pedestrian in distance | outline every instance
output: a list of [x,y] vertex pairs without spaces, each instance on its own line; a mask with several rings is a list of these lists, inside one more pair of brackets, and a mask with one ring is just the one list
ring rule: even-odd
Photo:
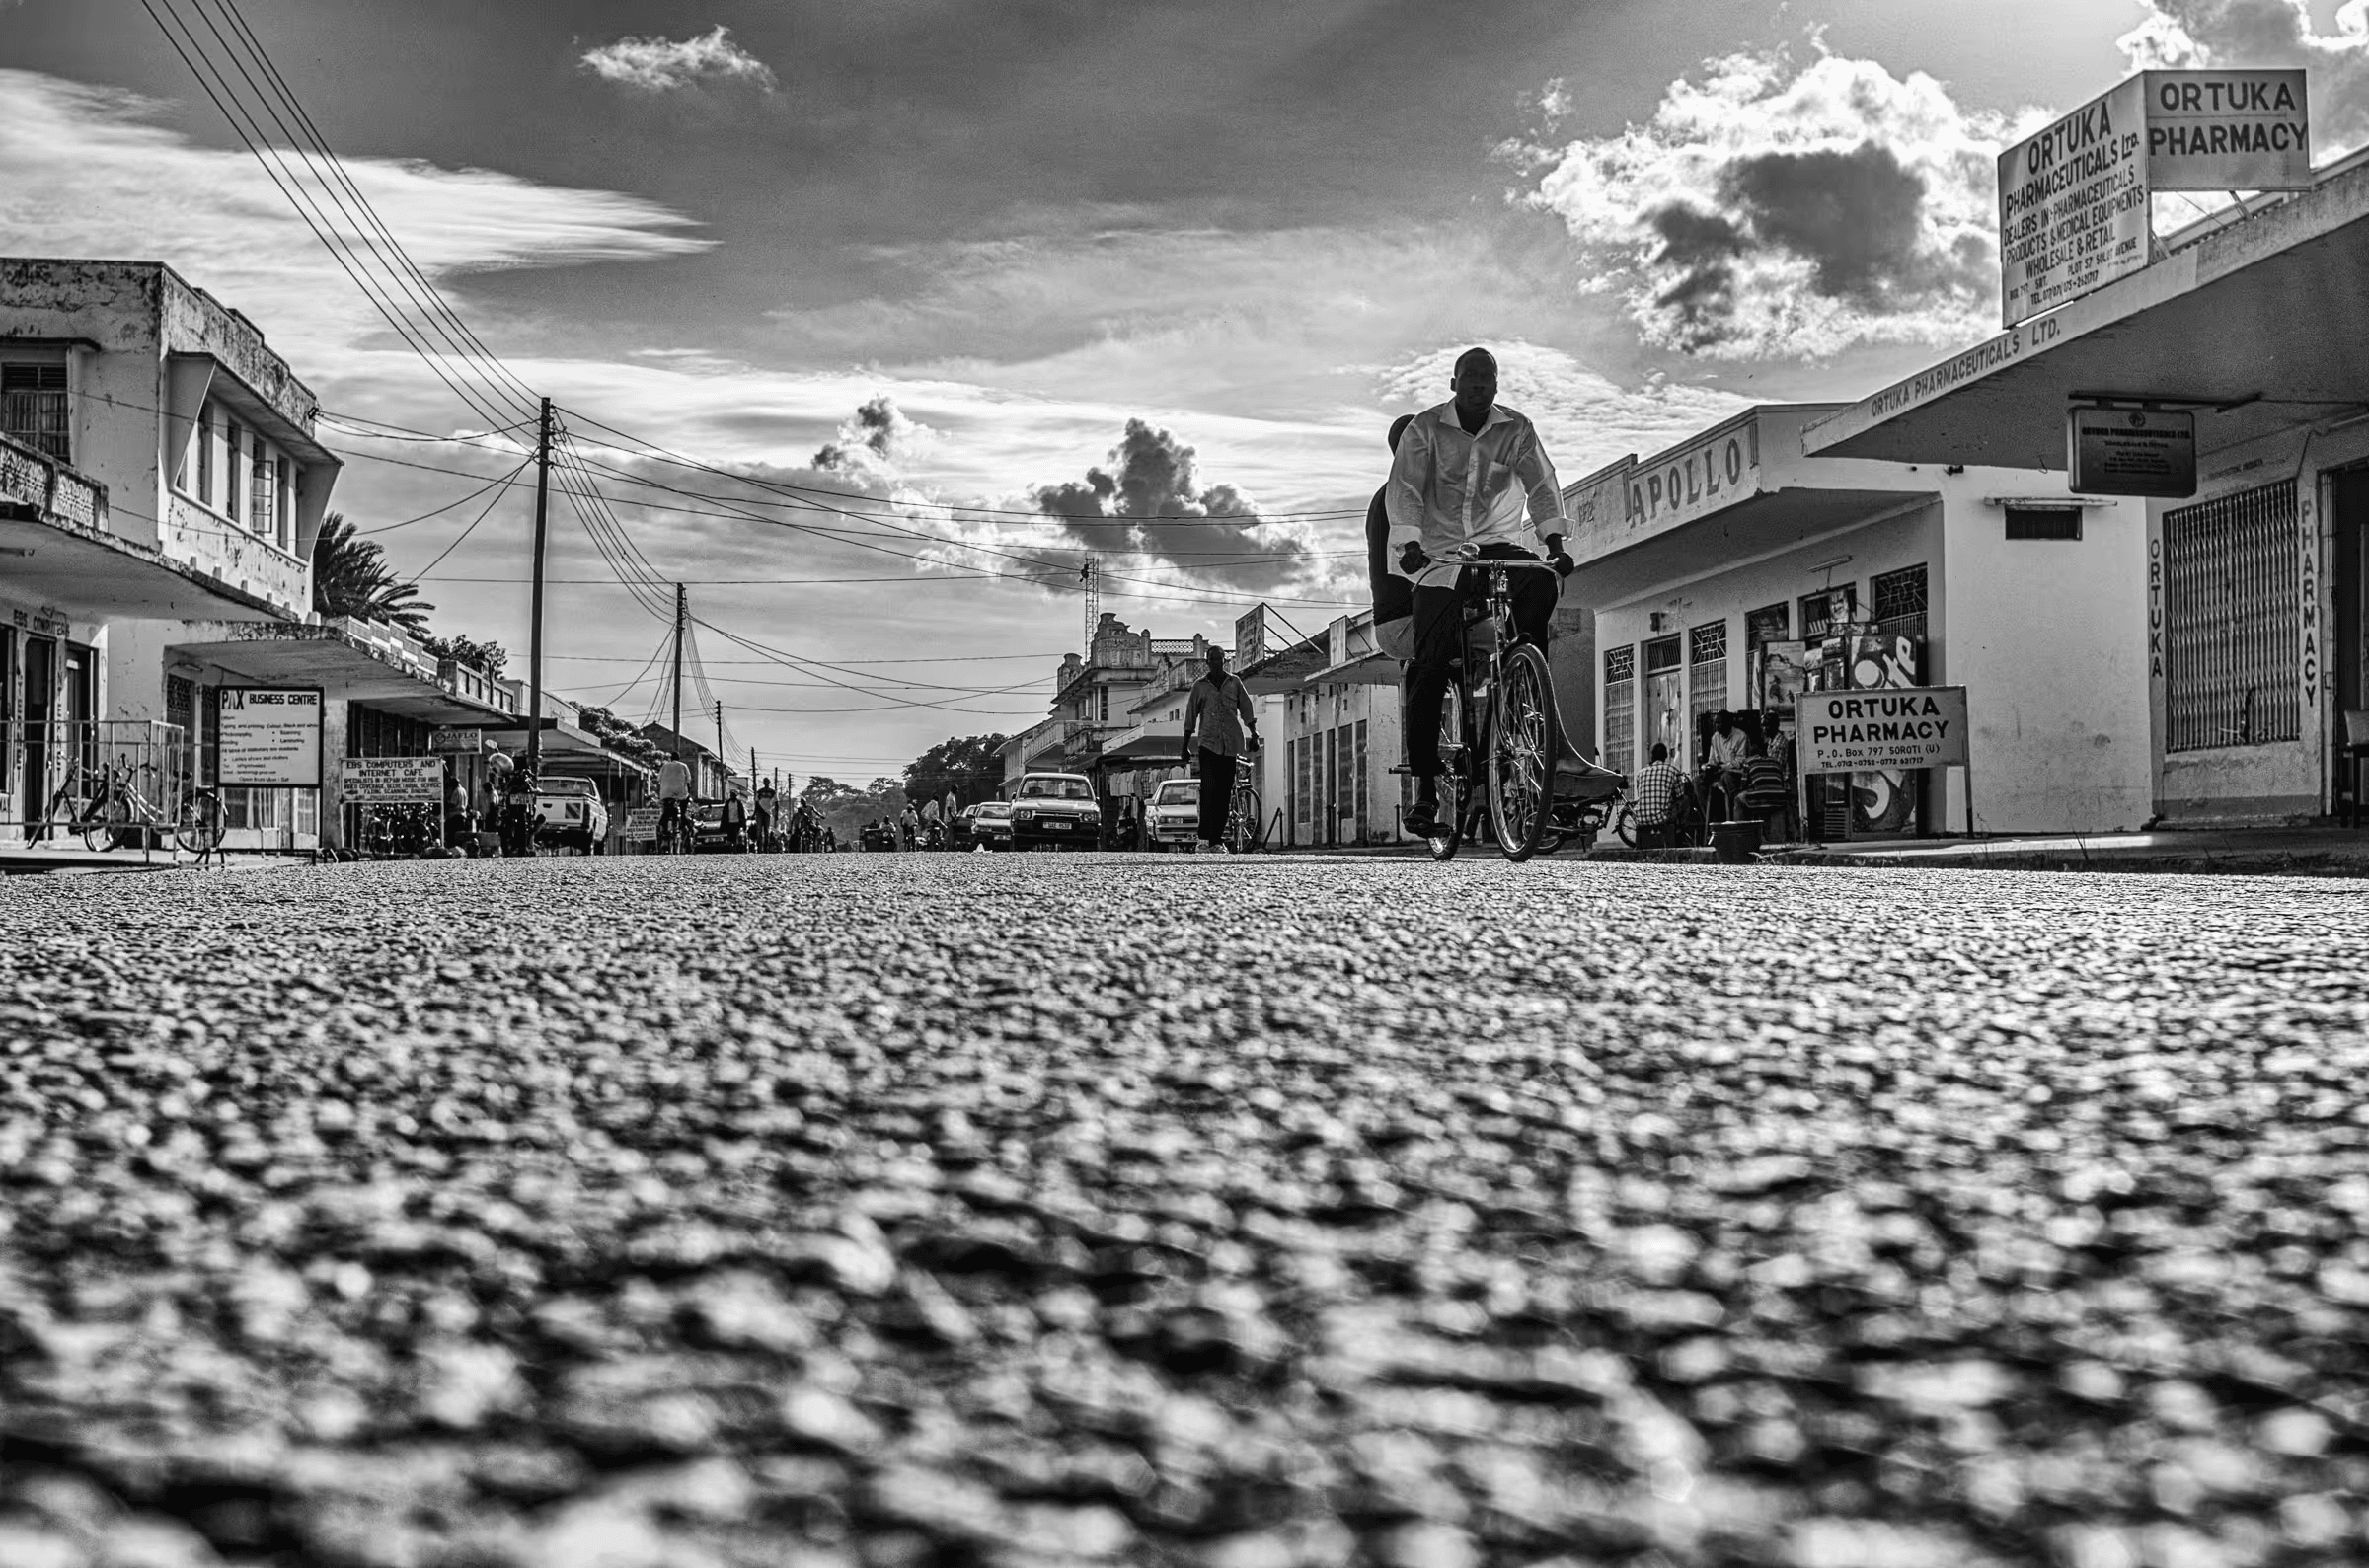
[[[1416,782],[1416,796],[1407,815],[1408,831],[1428,836],[1436,819],[1442,713],[1447,691],[1465,644],[1464,607],[1485,592],[1485,577],[1464,559],[1540,560],[1542,556],[1564,577],[1574,568],[1565,550],[1560,483],[1535,429],[1525,416],[1496,403],[1498,366],[1490,351],[1476,347],[1458,357],[1451,380],[1452,399],[1414,415],[1395,454],[1385,499],[1396,568],[1413,586],[1413,659],[1405,723],[1409,764]],[[1555,576],[1520,570],[1510,585],[1515,630],[1520,639],[1545,646],[1559,594]]]
[[1256,712],[1245,684],[1226,670],[1226,652],[1213,645],[1206,652],[1207,671],[1194,684],[1185,709],[1181,756],[1188,766],[1195,762],[1196,740],[1199,782],[1198,836],[1199,854],[1225,853],[1224,834],[1232,798],[1236,771],[1243,757],[1259,749]]

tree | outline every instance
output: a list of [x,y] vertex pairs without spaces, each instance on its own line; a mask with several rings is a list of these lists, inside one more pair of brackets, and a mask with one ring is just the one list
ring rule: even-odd
[[327,515],[315,542],[312,557],[315,610],[325,617],[356,619],[390,624],[419,636],[427,634],[427,615],[435,606],[418,599],[418,587],[399,580],[379,544],[360,538],[340,512]]
[[1008,737],[998,734],[977,736],[950,738],[931,748],[903,769],[904,794],[915,800],[942,800],[951,790],[962,806],[995,796],[1004,781],[1000,751]]
[[423,645],[430,654],[439,659],[448,659],[477,668],[492,678],[500,678],[506,665],[507,652],[498,642],[491,640],[480,642],[465,635],[457,635],[450,637],[431,635],[422,638]]

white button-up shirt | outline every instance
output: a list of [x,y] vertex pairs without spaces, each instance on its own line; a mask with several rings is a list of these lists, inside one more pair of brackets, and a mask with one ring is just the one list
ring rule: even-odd
[[1443,559],[1468,547],[1501,543],[1541,549],[1545,536],[1565,532],[1559,480],[1529,419],[1497,404],[1477,435],[1464,432],[1452,401],[1419,413],[1402,437],[1386,491],[1391,571],[1400,575],[1398,560],[1407,542],[1419,542],[1433,561],[1413,579],[1423,586],[1454,586],[1461,567]]

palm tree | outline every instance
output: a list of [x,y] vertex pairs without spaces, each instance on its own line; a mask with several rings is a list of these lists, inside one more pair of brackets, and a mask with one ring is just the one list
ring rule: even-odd
[[417,586],[398,580],[379,544],[359,538],[340,512],[328,513],[315,541],[312,558],[315,610],[325,617],[369,620],[397,626],[416,635],[427,635],[427,614],[435,606],[417,600]]

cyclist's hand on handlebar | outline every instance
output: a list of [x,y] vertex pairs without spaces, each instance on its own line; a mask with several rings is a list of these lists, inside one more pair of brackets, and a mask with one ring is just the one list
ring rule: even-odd
[[1403,547],[1400,558],[1400,567],[1403,572],[1411,575],[1423,569],[1429,562],[1430,559],[1419,542],[1410,541]]
[[1567,552],[1558,549],[1547,557],[1547,563],[1552,566],[1560,577],[1567,578],[1575,571],[1575,562]]

